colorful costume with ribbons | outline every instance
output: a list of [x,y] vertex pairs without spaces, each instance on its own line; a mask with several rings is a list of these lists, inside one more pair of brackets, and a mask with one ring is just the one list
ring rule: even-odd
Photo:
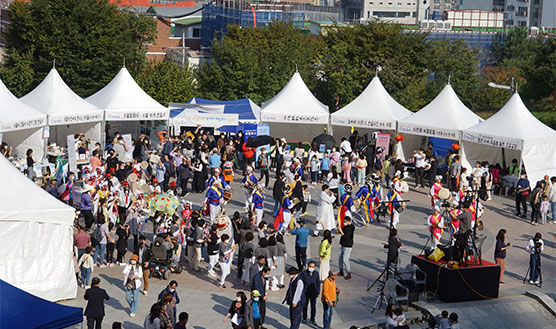
[[399,213],[396,209],[396,207],[400,206],[403,200],[400,195],[400,194],[402,194],[397,191],[392,189],[387,194],[387,198],[389,202],[388,205],[388,210],[389,214],[393,214],[392,216],[393,218],[392,225],[395,229],[397,223],[399,223]]
[[374,221],[374,211],[372,195],[368,185],[363,185],[358,191],[355,196],[356,196],[356,199],[361,199],[362,204],[360,205],[363,209],[365,215],[365,219],[367,224]]
[[220,213],[220,204],[223,197],[223,193],[222,189],[221,189],[215,185],[212,185],[208,190],[206,196],[206,200],[205,200],[208,205],[209,214],[210,216],[211,222],[214,222],[217,217]]
[[291,208],[293,207],[293,203],[291,201],[288,195],[283,195],[281,203],[281,207],[275,220],[274,225],[274,226],[276,230],[281,230],[283,231],[287,229],[290,223],[291,219]]
[[252,192],[258,183],[258,181],[255,176],[254,174],[249,174],[244,177],[242,181],[242,185],[244,188],[244,193],[245,207],[246,209],[250,209],[252,208],[251,197]]
[[439,214],[435,215],[435,214],[429,216],[429,230],[433,239],[433,248],[436,248],[439,243],[440,245],[440,241],[441,235],[443,231],[442,226],[443,228],[443,217]]
[[216,183],[221,183],[222,187],[226,188],[228,185],[228,183],[220,176],[217,177],[213,175],[208,179],[206,183],[206,187],[209,188]]
[[431,198],[431,206],[432,208],[439,207],[440,209],[441,203],[440,198],[438,195],[439,192],[443,187],[441,183],[434,183],[431,188],[429,194]]
[[[451,236],[452,236],[459,231],[460,223],[460,221],[456,218],[457,219],[452,218],[450,226],[451,226],[452,231]],[[460,209],[454,209],[450,211],[455,217],[459,216],[462,212],[462,210]]]
[[343,194],[340,199],[342,203],[340,210],[338,214],[338,224],[340,228],[344,228],[344,220],[345,216],[347,216],[351,217],[351,210],[354,204],[352,197],[348,194]]
[[264,199],[263,195],[261,191],[257,190],[252,196],[252,200],[255,218],[256,218],[256,225],[258,226],[262,219],[263,215],[263,205]]

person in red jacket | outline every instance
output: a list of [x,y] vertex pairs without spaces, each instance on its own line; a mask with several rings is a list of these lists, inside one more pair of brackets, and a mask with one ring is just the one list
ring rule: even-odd
[[243,161],[242,168],[243,174],[245,177],[247,165],[248,166],[254,167],[255,154],[256,148],[247,147],[245,141],[242,145],[243,157]]

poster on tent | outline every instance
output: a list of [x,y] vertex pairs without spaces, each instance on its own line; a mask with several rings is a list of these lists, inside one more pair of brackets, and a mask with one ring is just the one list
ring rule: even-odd
[[73,172],[77,172],[77,155],[76,142],[74,136],[75,135],[68,135],[67,138],[67,146],[68,156],[69,170]]
[[128,159],[132,159],[133,157],[133,147],[132,138],[131,134],[124,134],[126,135],[122,135],[125,144],[127,148],[127,150],[125,154],[125,158]]
[[237,126],[239,122],[238,121],[238,114],[208,113],[182,113],[172,120],[174,126],[189,126],[193,127],[199,125],[203,127],[210,127],[215,128],[225,126]]
[[381,147],[382,147],[384,151],[383,150],[382,157],[383,157],[388,154],[389,154],[390,138],[390,134],[388,133],[376,133],[376,148]]

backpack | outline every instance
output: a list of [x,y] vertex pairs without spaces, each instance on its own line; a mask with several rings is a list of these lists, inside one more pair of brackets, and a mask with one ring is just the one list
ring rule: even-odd
[[94,246],[98,245],[102,239],[102,229],[101,231],[102,224],[96,224],[95,230],[94,230],[91,241]]

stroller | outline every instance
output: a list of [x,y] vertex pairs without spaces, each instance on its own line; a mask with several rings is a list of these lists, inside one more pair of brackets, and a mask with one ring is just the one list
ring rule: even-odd
[[179,264],[179,255],[175,252],[180,250],[179,244],[173,238],[172,240],[174,247],[170,249],[164,235],[158,235],[155,239],[151,247],[152,257],[151,261],[149,263],[149,277],[157,277],[160,279],[164,278],[164,279],[168,280],[172,272],[177,274],[181,273],[183,269],[181,264]]
[[224,181],[225,181],[229,184],[234,179],[233,166],[233,162],[229,161],[226,161],[223,165],[223,170],[222,174]]

